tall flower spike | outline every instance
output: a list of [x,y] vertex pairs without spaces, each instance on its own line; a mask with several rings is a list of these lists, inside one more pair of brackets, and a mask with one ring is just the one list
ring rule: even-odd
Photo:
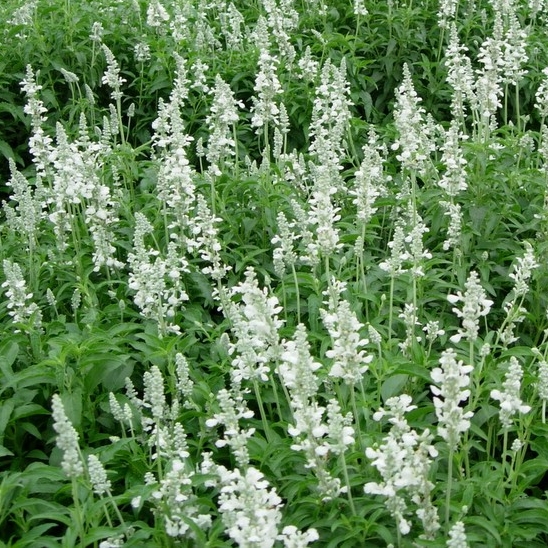
[[256,77],[254,88],[256,95],[252,97],[252,114],[251,126],[256,128],[256,133],[260,134],[264,127],[270,123],[277,124],[279,113],[279,108],[276,102],[276,97],[284,92],[276,73],[277,70],[278,60],[265,50],[261,50],[259,58],[259,71]]
[[270,362],[279,356],[280,348],[278,331],[284,323],[277,317],[282,308],[276,296],[270,295],[268,289],[259,287],[255,272],[252,268],[247,268],[245,275],[245,281],[231,289],[230,296],[241,295],[241,305],[236,305],[232,300],[227,300],[223,305],[223,313],[232,323],[232,330],[236,338],[236,342],[230,346],[229,353],[236,354],[232,362],[233,367],[232,374],[233,380],[238,383],[243,379],[259,379],[267,382],[270,369]]
[[418,507],[416,513],[423,523],[425,536],[432,538],[440,527],[436,510],[431,503],[431,492],[434,486],[428,479],[432,459],[438,455],[437,451],[431,443],[432,436],[427,429],[420,435],[410,428],[404,415],[417,407],[411,404],[412,398],[406,394],[387,399],[385,408],[381,408],[372,416],[376,422],[386,417],[393,426],[381,444],[366,448],[366,455],[382,476],[382,482],[369,482],[364,487],[365,493],[387,496],[386,506],[392,515],[401,534],[409,534],[412,524],[406,516],[407,510],[406,494]]
[[21,87],[27,98],[26,104],[24,108],[25,114],[31,115],[31,136],[29,140],[29,149],[33,157],[33,161],[36,167],[37,173],[42,176],[45,176],[48,164],[49,164],[52,150],[52,140],[50,136],[46,134],[42,126],[46,119],[44,115],[47,110],[39,97],[39,93],[42,88],[42,85],[37,84],[35,75],[30,64],[26,68],[26,76],[21,82]]
[[462,327],[457,334],[449,338],[454,343],[458,343],[463,337],[471,343],[477,339],[479,331],[479,318],[488,314],[494,302],[486,298],[486,294],[479,282],[478,274],[472,270],[465,285],[466,289],[464,295],[459,291],[456,295],[449,295],[447,298],[451,304],[463,303],[462,310],[456,307],[451,310],[460,318],[462,318]]
[[64,406],[60,397],[57,393],[52,396],[52,405],[53,427],[57,434],[56,445],[63,453],[61,465],[66,475],[71,478],[75,478],[83,476],[84,472],[84,467],[81,459],[79,445],[78,441],[79,437],[76,431],[68,419],[65,412]]
[[121,87],[127,80],[120,76],[120,67],[111,50],[103,43],[101,46],[105,55],[107,63],[107,69],[102,78],[102,83],[111,88],[111,98],[115,101],[119,100],[122,96]]
[[332,348],[326,352],[326,356],[333,360],[330,376],[343,379],[345,383],[352,386],[360,382],[368,368],[368,364],[373,360],[373,356],[367,354],[364,348],[370,341],[360,335],[360,331],[364,326],[358,320],[356,314],[352,311],[348,302],[340,297],[345,288],[345,282],[333,280],[330,289],[323,294],[328,295],[327,310],[321,309],[320,314],[323,322],[331,337],[332,343]]
[[432,125],[428,123],[425,118],[426,110],[419,105],[422,100],[415,91],[408,65],[404,63],[403,72],[403,81],[397,91],[396,98],[396,104],[394,112],[394,119],[398,134],[398,138],[391,148],[398,151],[396,158],[401,162],[402,167],[417,171],[418,173],[423,174],[427,168],[431,153],[435,151],[435,144]]
[[[33,294],[28,291],[27,286],[20,267],[17,263],[5,259],[3,263],[4,274],[7,280],[0,287],[7,288],[6,295],[8,301],[7,306],[8,310],[13,322],[16,324],[26,325],[26,329],[39,329],[41,326],[42,314],[37,304],[31,301]],[[18,328],[15,332],[19,332]]]
[[227,473],[219,498],[219,508],[228,536],[235,541],[238,546],[249,548],[273,548],[278,534],[278,526],[282,518],[281,512],[282,500],[277,494],[275,490],[271,488],[261,472],[250,466],[243,473],[238,469]]
[[513,355],[510,359],[509,366],[503,384],[503,390],[493,389],[490,394],[492,398],[500,402],[499,416],[502,426],[506,429],[511,427],[513,422],[513,417],[518,413],[527,414],[531,409],[530,405],[525,405],[520,397],[521,381],[523,374],[522,368],[516,357]]
[[469,375],[474,366],[464,364],[456,359],[456,353],[452,348],[443,352],[439,362],[441,367],[434,368],[431,373],[431,378],[437,384],[431,386],[431,390],[434,395],[433,401],[438,421],[438,433],[448,444],[451,449],[455,450],[462,434],[470,428],[470,419],[473,415],[472,411],[465,412],[460,404],[470,398],[470,391],[467,387],[471,384]]
[[221,176],[221,167],[235,155],[235,150],[236,144],[233,137],[233,128],[239,119],[238,108],[243,109],[245,105],[240,101],[236,100],[230,87],[218,74],[215,79],[215,86],[212,91],[213,99],[209,114],[206,118],[206,123],[208,127],[210,136],[209,138],[206,157],[210,164],[209,171],[213,176]]

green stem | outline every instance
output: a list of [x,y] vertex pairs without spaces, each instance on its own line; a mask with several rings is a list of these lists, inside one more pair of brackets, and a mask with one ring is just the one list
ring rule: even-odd
[[352,515],[357,516],[353,498],[351,493],[351,489],[349,477],[346,461],[343,454],[341,454],[341,458],[343,471],[347,488],[347,494],[352,514]]
[[292,272],[295,288],[295,297],[297,309],[297,324],[301,323],[300,297],[299,287],[297,275],[296,270],[294,264],[292,264],[291,267],[292,268]]
[[269,425],[264,408],[264,406],[260,392],[260,388],[256,379],[253,380],[253,385],[256,398],[266,438],[269,443],[273,442],[272,441],[272,437]]
[[450,515],[451,493],[452,487],[453,463],[454,449],[451,447],[449,450],[447,479],[446,494],[445,522],[446,529],[447,531],[449,527]]

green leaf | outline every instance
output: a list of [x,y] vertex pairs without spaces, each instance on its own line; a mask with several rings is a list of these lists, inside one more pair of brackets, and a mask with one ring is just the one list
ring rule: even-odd
[[390,377],[383,382],[381,388],[381,395],[384,402],[385,402],[390,398],[394,396],[402,394],[402,390],[407,383],[410,375],[404,374],[398,374]]
[[0,445],[0,457],[8,456],[12,456],[14,455],[13,452],[12,452],[4,446],[2,445]]
[[[499,532],[497,528],[497,523],[491,521],[487,518],[482,516],[468,516],[465,520],[466,526],[474,525],[486,531],[495,541],[497,546],[501,546],[502,544],[501,538]],[[490,545],[486,538],[486,543],[483,545]]]

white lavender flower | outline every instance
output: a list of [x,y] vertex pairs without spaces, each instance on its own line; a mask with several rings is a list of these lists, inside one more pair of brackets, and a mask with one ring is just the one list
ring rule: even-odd
[[175,458],[170,462],[170,468],[158,485],[158,489],[152,493],[152,498],[159,509],[164,521],[165,528],[167,535],[173,538],[196,538],[188,521],[192,522],[202,530],[208,529],[211,525],[212,519],[210,514],[201,512],[196,496],[193,491],[192,482],[193,471],[188,469],[188,465],[182,460]]
[[181,304],[189,299],[183,284],[182,273],[188,272],[188,263],[186,259],[181,253],[175,241],[169,241],[167,257],[162,258],[157,250],[147,247],[145,243],[145,236],[153,231],[152,226],[141,212],[136,212],[135,217],[134,251],[128,255],[128,263],[130,268],[129,283],[129,288],[135,291],[134,302],[140,309],[143,316],[153,319],[157,322],[161,336],[169,332],[179,332],[181,328],[172,321]]
[[282,309],[277,298],[269,293],[267,288],[260,288],[253,268],[247,268],[245,275],[245,281],[233,287],[230,292],[229,297],[240,295],[242,303],[238,306],[231,300],[222,303],[223,313],[232,323],[232,329],[237,341],[229,348],[229,354],[236,354],[232,361],[232,379],[238,383],[243,379],[259,379],[263,381],[268,380],[270,368],[269,363],[278,356],[280,351],[278,331],[283,324],[282,320],[278,319],[278,314]]
[[453,119],[451,123],[450,127],[445,133],[445,138],[441,148],[443,152],[441,161],[446,169],[437,185],[444,190],[449,197],[455,197],[458,193],[466,190],[468,186],[466,180],[467,175],[465,169],[468,162],[464,157],[463,152],[461,147],[461,143],[465,138],[459,129],[457,120]]
[[431,345],[438,338],[444,335],[445,331],[440,326],[439,321],[432,320],[427,322],[423,329],[426,334],[426,339]]
[[538,395],[542,403],[542,422],[545,423],[546,419],[546,408],[548,400],[548,363],[545,359],[541,359],[538,364],[537,383]]
[[170,18],[169,14],[165,8],[159,0],[151,0],[147,8],[147,25],[153,28],[160,28],[166,25]]
[[365,8],[364,0],[354,0],[353,6],[353,10],[354,14],[355,15],[359,17],[361,16],[365,16],[369,13],[366,7]]
[[35,75],[30,64],[26,68],[26,73],[25,77],[21,82],[21,87],[26,96],[27,100],[24,109],[25,114],[31,115],[31,135],[29,139],[29,150],[33,157],[33,161],[36,167],[38,176],[46,176],[46,169],[50,161],[52,140],[50,136],[46,134],[42,126],[46,119],[43,115],[47,110],[39,97],[39,92],[43,87],[37,83]]
[[451,310],[460,318],[462,318],[462,327],[457,334],[452,336],[450,339],[453,343],[458,343],[463,337],[470,342],[477,340],[479,331],[479,319],[488,314],[494,302],[486,298],[486,294],[479,282],[478,276],[476,272],[472,271],[469,276],[465,285],[466,289],[464,295],[460,291],[455,295],[449,295],[447,298],[451,304],[463,303],[462,309],[455,307]]
[[421,98],[417,95],[412,82],[408,65],[404,63],[403,72],[403,81],[397,91],[394,118],[395,125],[398,132],[398,137],[391,148],[398,151],[396,158],[401,162],[403,167],[411,170],[415,170],[422,175],[428,167],[431,153],[435,151],[436,147],[432,125],[427,122],[424,108],[420,106]]
[[150,60],[151,58],[150,46],[145,42],[138,42],[134,47],[134,52],[135,60],[139,63],[144,63]]
[[528,71],[523,67],[528,62],[528,57],[526,49],[527,45],[527,32],[521,28],[520,23],[514,10],[508,14],[507,28],[505,32],[503,45],[502,68],[502,82],[511,85],[517,86]]
[[216,441],[216,446],[219,447],[229,446],[239,466],[244,468],[248,466],[249,462],[249,453],[247,447],[247,440],[255,433],[255,428],[242,429],[239,424],[240,419],[248,419],[252,418],[254,414],[247,406],[244,396],[245,393],[233,386],[232,393],[225,389],[221,389],[217,395],[220,411],[214,414],[213,417],[206,421],[206,426],[210,428],[220,425],[224,427],[224,436]]
[[219,16],[221,27],[221,31],[225,39],[227,48],[231,51],[237,50],[241,47],[243,40],[242,26],[245,25],[245,18],[231,1],[226,10],[221,10]]
[[26,26],[32,24],[34,18],[36,14],[36,9],[38,4],[38,0],[26,0],[22,5],[13,11],[10,18],[6,24],[15,26],[20,25]]
[[431,390],[434,395],[433,401],[438,421],[438,433],[448,444],[452,451],[456,449],[462,433],[466,432],[470,427],[470,419],[473,415],[472,411],[465,412],[461,405],[471,396],[468,387],[470,383],[470,373],[473,369],[473,365],[464,365],[461,360],[457,361],[457,354],[452,348],[443,352],[439,362],[441,367],[434,368],[431,373],[431,378],[437,385],[431,385]]
[[384,167],[385,159],[382,154],[386,152],[382,146],[378,144],[378,137],[372,129],[368,136],[370,142],[362,147],[364,157],[359,168],[355,173],[354,185],[349,194],[355,197],[352,203],[356,205],[357,217],[364,225],[368,223],[377,210],[375,203],[378,198],[386,193],[385,183],[391,178],[384,174]]
[[206,123],[208,127],[210,136],[208,141],[206,157],[210,164],[209,170],[213,176],[220,176],[222,172],[221,167],[235,155],[236,142],[234,140],[234,128],[239,119],[238,108],[243,109],[244,107],[243,103],[235,99],[229,85],[218,75],[215,77],[215,86],[212,91],[213,99],[209,114],[206,118]]
[[457,521],[451,528],[449,532],[449,538],[446,542],[446,548],[468,548],[469,546],[463,522]]
[[452,248],[457,248],[460,242],[462,223],[462,212],[460,204],[450,203],[452,202],[441,201],[440,204],[445,210],[444,215],[448,216],[450,220],[446,238],[443,243],[443,249],[448,250]]
[[[24,330],[40,329],[41,325],[42,315],[38,305],[32,301],[33,293],[28,291],[27,286],[20,267],[17,263],[4,259],[3,264],[3,268],[6,281],[2,283],[2,288],[7,288],[6,293],[8,313],[12,319],[13,323],[26,326]],[[17,328],[15,332],[20,332]]]
[[110,392],[109,395],[109,403],[110,411],[114,418],[122,424],[128,424],[132,427],[133,413],[130,406],[127,402],[122,406],[118,401],[114,393]]
[[186,408],[193,408],[192,396],[194,384],[190,376],[190,370],[188,362],[184,355],[178,352],[175,357],[177,380],[176,386],[184,398],[183,406]]
[[283,528],[282,533],[276,538],[284,542],[284,548],[306,548],[310,543],[319,539],[319,536],[316,530],[311,528],[304,532],[299,531],[296,527],[291,525]]
[[346,79],[346,62],[343,57],[339,68],[333,65],[329,59],[323,65],[319,84],[316,88],[311,121],[309,129],[310,141],[309,151],[317,156],[317,166],[328,173],[333,182],[328,186],[337,188],[339,184],[340,159],[344,153],[344,139],[351,116],[349,107],[352,103],[349,97],[349,85]]
[[[310,208],[308,212],[307,225],[312,237],[306,244],[306,253],[300,259],[307,264],[314,265],[323,258],[329,258],[336,250],[341,248],[340,233],[337,223],[340,219],[340,207],[336,206],[333,199],[333,195],[337,192],[336,181],[333,177],[333,169],[326,165],[316,165],[310,164],[311,172],[314,185],[309,200]],[[303,244],[305,240],[307,233],[303,233]]]
[[278,233],[272,238],[271,243],[276,246],[273,250],[273,258],[274,268],[277,275],[282,278],[287,268],[292,268],[296,263],[297,259],[297,255],[294,249],[294,244],[298,237],[293,230],[295,227],[295,222],[289,222],[283,212],[279,212],[277,217]]
[[492,390],[490,394],[492,398],[500,402],[499,418],[504,429],[509,429],[512,425],[514,415],[519,413],[523,414],[527,413],[531,410],[531,406],[524,404],[520,397],[521,383],[523,372],[521,365],[515,356],[511,356],[508,369],[505,375],[505,379],[501,390],[496,389]]
[[199,59],[198,58],[192,67],[193,81],[190,87],[204,93],[210,93],[210,88],[207,84],[207,78],[206,74],[210,67]]
[[93,491],[97,495],[101,496],[105,494],[109,494],[111,487],[111,483],[107,476],[105,468],[97,456],[93,454],[89,454],[87,463],[88,465],[88,472]]
[[314,81],[318,73],[319,65],[318,61],[313,58],[311,53],[310,46],[307,46],[304,53],[301,57],[298,62],[298,66],[301,72],[298,76],[308,82]]
[[326,408],[328,430],[327,434],[330,452],[335,455],[340,455],[344,454],[348,447],[352,446],[355,441],[355,431],[352,425],[353,419],[352,413],[342,414],[340,405],[336,399],[330,399]]
[[283,348],[280,363],[278,367],[278,372],[284,384],[288,389],[292,396],[292,405],[295,407],[305,407],[308,403],[308,401],[316,396],[320,382],[315,372],[321,368],[321,364],[315,361],[310,353],[310,348],[307,338],[306,326],[299,324],[296,329],[293,340],[288,341],[284,340],[282,344]]
[[411,404],[412,398],[406,394],[386,400],[386,408],[381,408],[372,417],[377,421],[386,416],[393,427],[384,439],[382,444],[366,448],[366,455],[381,474],[382,482],[369,482],[364,487],[365,493],[387,496],[386,506],[394,518],[399,531],[404,535],[410,532],[411,524],[406,515],[407,511],[406,492],[411,501],[417,505],[416,515],[421,519],[427,537],[432,538],[440,527],[436,511],[431,502],[431,495],[434,485],[428,479],[432,459],[437,456],[437,451],[431,443],[432,436],[428,430],[419,435],[416,431],[410,428],[404,414],[417,407]]
[[392,240],[387,244],[391,251],[389,258],[378,264],[380,268],[388,273],[393,277],[405,273],[408,269],[403,265],[409,260],[410,255],[405,246],[405,234],[404,229],[401,223],[398,223],[395,228],[392,238]]
[[513,264],[513,271],[508,275],[514,282],[514,299],[524,296],[529,290],[528,282],[532,275],[532,271],[539,266],[535,258],[535,254],[532,245],[528,242],[524,242],[525,250],[525,256],[516,258],[517,264]]
[[403,310],[398,316],[404,323],[406,331],[406,336],[404,340],[399,343],[399,347],[405,355],[409,355],[409,351],[416,342],[421,343],[422,337],[415,334],[415,326],[421,326],[417,316],[417,307],[412,303],[405,303]]
[[61,464],[63,470],[68,477],[73,478],[77,478],[83,476],[84,472],[84,466],[81,458],[78,440],[79,436],[66,415],[63,403],[59,395],[55,393],[52,398],[52,407],[53,427],[57,435],[56,440],[56,444],[63,454]]
[[164,390],[164,382],[162,374],[158,367],[155,364],[150,370],[145,372],[143,376],[144,384],[144,394],[143,398],[144,406],[150,409],[154,420],[159,423],[166,413],[166,400]]
[[267,15],[266,20],[272,36],[275,40],[282,58],[290,65],[291,65],[296,55],[295,49],[291,42],[290,36],[298,26],[298,22],[299,16],[293,5],[294,0],[261,0],[265,11]]
[[345,283],[333,279],[329,289],[323,294],[328,296],[327,311],[321,308],[320,313],[323,322],[330,335],[332,342],[332,349],[326,351],[326,356],[334,361],[329,372],[330,376],[343,379],[346,384],[353,385],[359,383],[368,369],[368,365],[374,357],[366,353],[365,346],[369,343],[368,339],[361,336],[360,331],[364,326],[358,320],[356,314],[352,311],[348,302],[340,297],[345,288]]
[[439,5],[438,12],[438,25],[442,28],[446,28],[450,20],[454,18],[457,8],[458,4],[459,4],[458,0],[442,0]]
[[463,124],[466,110],[465,105],[465,101],[471,102],[475,106],[476,97],[474,91],[475,79],[470,58],[466,54],[468,48],[460,44],[456,26],[453,21],[450,26],[450,35],[449,42],[446,52],[445,64],[448,69],[447,81],[453,89],[453,95],[451,103],[451,108],[454,118],[461,121]]
[[120,76],[120,67],[111,50],[103,43],[101,47],[105,55],[107,63],[107,68],[102,78],[102,83],[111,88],[111,98],[116,101],[122,98],[121,86],[126,82],[126,79]]
[[251,126],[255,128],[258,134],[270,123],[276,124],[279,116],[279,108],[276,102],[276,97],[281,94],[283,90],[276,73],[277,70],[278,60],[265,50],[261,50],[259,58],[259,71],[256,77],[254,88],[255,94],[252,98],[253,105],[251,109],[252,115]]
[[104,35],[104,29],[103,25],[99,22],[95,21],[92,25],[91,32],[89,36],[90,40],[95,43],[101,43],[103,35]]
[[219,510],[228,535],[240,548],[270,548],[274,546],[278,535],[278,526],[282,517],[281,513],[282,501],[274,489],[269,486],[262,473],[253,467],[248,467],[243,474],[239,469],[227,473],[224,479],[219,498]]
[[548,115],[548,66],[542,70],[543,78],[535,94],[535,107],[538,111],[540,115],[544,120]]

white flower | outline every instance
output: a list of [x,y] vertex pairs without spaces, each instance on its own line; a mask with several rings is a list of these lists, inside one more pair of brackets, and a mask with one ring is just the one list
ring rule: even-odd
[[452,527],[449,533],[449,538],[446,543],[446,548],[468,548],[468,544],[464,525],[461,521],[457,521]]
[[504,429],[511,427],[513,420],[513,416],[518,413],[528,413],[531,409],[530,405],[525,405],[520,398],[521,380],[523,374],[523,370],[516,357],[512,356],[510,359],[509,366],[503,384],[503,390],[493,389],[490,394],[492,398],[500,402],[499,418]]
[[53,427],[57,435],[56,444],[63,454],[61,465],[66,475],[71,478],[81,477],[84,473],[84,467],[81,459],[79,445],[78,441],[79,437],[76,431],[68,419],[65,412],[64,406],[60,397],[57,393],[52,396],[52,405]]
[[433,369],[431,376],[437,386],[430,386],[434,396],[433,401],[439,423],[438,428],[438,434],[443,437],[452,449],[456,449],[461,434],[467,431],[470,427],[470,419],[473,415],[472,411],[465,412],[460,404],[469,398],[471,392],[467,388],[470,383],[469,373],[473,370],[473,366],[464,364],[456,359],[456,353],[452,348],[443,352],[439,362],[442,367]]
[[100,496],[106,493],[109,493],[111,486],[110,480],[108,480],[106,472],[101,462],[96,455],[90,454],[88,457],[88,472],[94,493]]
[[477,340],[479,329],[479,318],[488,314],[493,304],[492,300],[486,298],[486,294],[479,282],[478,276],[476,272],[472,271],[469,276],[465,285],[466,290],[464,296],[460,291],[455,295],[448,295],[447,299],[452,304],[463,303],[462,310],[456,307],[451,310],[459,317],[462,318],[462,329],[459,329],[458,333],[450,338],[452,342],[457,343],[464,337],[471,342]]

